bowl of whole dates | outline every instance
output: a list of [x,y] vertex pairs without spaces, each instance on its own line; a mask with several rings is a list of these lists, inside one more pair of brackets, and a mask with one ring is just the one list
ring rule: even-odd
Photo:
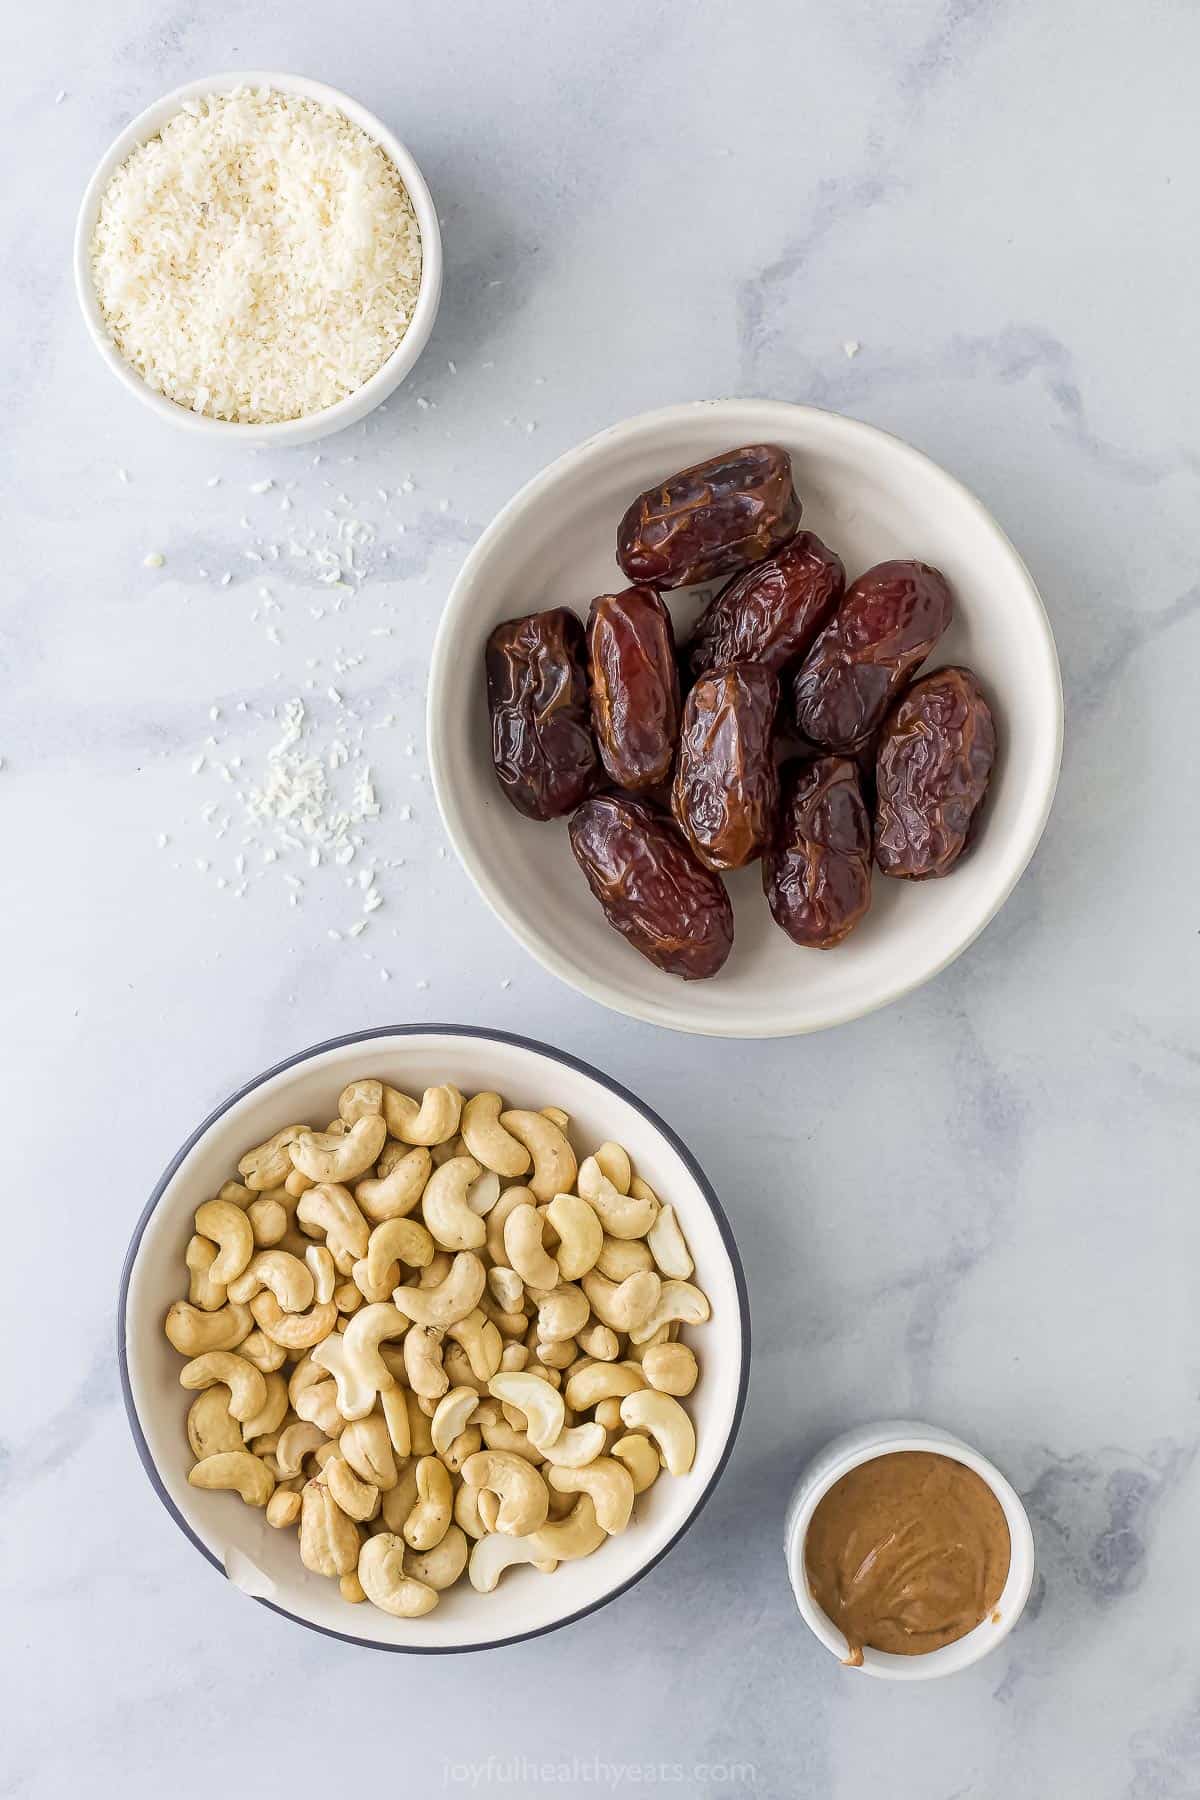
[[1032,857],[1052,804],[1062,749],[1062,692],[1054,641],[1037,589],[1017,552],[978,500],[923,454],[876,428],[808,406],[749,400],[674,407],[610,428],[556,461],[505,506],[468,557],[445,608],[428,690],[431,769],[445,824],[460,859],[502,921],[545,966],[595,1000],[668,1028],[731,1036],[792,1035],[847,1021],[901,996],[943,969],[993,918]]

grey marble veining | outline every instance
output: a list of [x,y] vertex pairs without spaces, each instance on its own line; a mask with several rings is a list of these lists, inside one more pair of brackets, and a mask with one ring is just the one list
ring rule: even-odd
[[[333,17],[307,6],[48,0],[11,17],[1,471],[6,553],[0,636],[7,1183],[0,1436],[1,1794],[277,1795],[386,1782],[413,1794],[594,1792],[593,1758],[624,1771],[617,1792],[856,1800],[859,1795],[1185,1800],[1200,1794],[1195,1598],[1200,1589],[1200,1251],[1194,715],[1200,636],[1195,72],[1200,14],[1180,0],[1138,10],[971,0],[570,5],[362,0]],[[1044,589],[1069,698],[1067,750],[1057,807],[1034,865],[997,921],[940,980],[883,1013],[817,1040],[737,1046],[661,1036],[566,993],[507,940],[445,851],[422,755],[425,669],[441,603],[466,548],[520,482],[594,428],[659,403],[741,391],[819,402],[900,432],[959,474],[997,513]],[[475,1020],[550,1038],[614,1071],[682,1130],[726,1201],[746,1262],[757,1330],[751,1398],[735,1460],[697,1528],[632,1595],[557,1637],[487,1657],[413,1664],[324,1643],[251,1606],[200,1562],[156,1502],[130,1449],[114,1373],[111,1312],[124,1244],[152,1181],[203,1112],[269,1061],[330,1033],[407,1018]],[[120,393],[86,342],[69,282],[68,243],[80,189],[114,131],[164,89],[210,69],[301,69],[354,92],[393,123],[424,166],[445,222],[447,294],[426,359],[387,410],[313,454],[220,455],[167,432]],[[1026,1620],[997,1656],[949,1683],[899,1690],[842,1673],[795,1617],[780,1556],[781,1513],[803,1457],[847,1423],[899,1412],[952,1427],[996,1458],[1028,1500],[1040,1569]],[[332,682],[370,732],[386,902],[360,940],[346,939],[347,890],[325,871],[292,907],[279,871],[261,870],[237,898],[238,822],[217,836],[228,790],[202,752],[261,771],[283,701],[304,692],[327,735]],[[349,515],[372,530],[339,613],[308,563],[250,561],[293,529],[329,549]],[[527,1765],[575,1759],[574,1779],[540,1782]],[[752,1765],[736,1782],[693,1773],[701,1764]]]

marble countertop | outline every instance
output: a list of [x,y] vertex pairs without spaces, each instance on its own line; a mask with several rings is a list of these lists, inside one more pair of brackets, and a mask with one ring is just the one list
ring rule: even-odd
[[[1030,7],[993,0],[759,0],[759,5],[363,0],[340,11],[235,0],[46,0],[11,17],[2,486],[8,550],[0,626],[0,797],[8,1177],[0,1473],[4,1610],[0,1793],[269,1796],[396,1780],[405,1790],[783,1796],[1178,1800],[1200,1793],[1195,1597],[1200,1588],[1197,846],[1190,794],[1198,663],[1195,181],[1197,9]],[[949,972],[898,1006],[822,1038],[736,1046],[664,1035],[596,1008],[535,967],[483,908],[443,841],[423,761],[424,672],[440,607],[462,556],[500,503],[547,460],[608,421],[671,401],[739,392],[818,402],[899,432],[964,478],[1009,530],[1041,584],[1058,639],[1068,700],[1067,752],[1057,805],[1034,865],[999,918]],[[324,1642],[255,1607],[212,1574],[160,1508],[133,1454],[115,1379],[112,1309],[124,1246],[152,1182],[195,1122],[236,1085],[295,1048],[354,1027],[417,1019],[476,1021],[551,1039],[620,1076],[684,1133],[723,1196],[744,1253],[757,1331],[750,1402],[733,1463],[697,1528],[634,1593],[556,1637],[479,1658],[404,1662]],[[388,119],[418,154],[445,219],[446,299],[421,368],[383,413],[314,452],[220,454],[169,432],[119,390],[84,337],[68,274],[76,201],[99,153],[130,115],[185,78],[236,67],[292,67],[346,88]],[[846,1424],[896,1414],[954,1428],[998,1461],[1026,1497],[1040,1565],[1029,1614],[1001,1652],[951,1682],[899,1689],[843,1673],[794,1614],[780,1552],[782,1509],[804,1456]],[[342,871],[239,866],[238,787],[261,776],[283,703],[299,695],[327,738],[347,712],[367,723],[381,815],[369,830],[384,902],[360,937]],[[346,593],[321,582],[332,555],[348,573]]]

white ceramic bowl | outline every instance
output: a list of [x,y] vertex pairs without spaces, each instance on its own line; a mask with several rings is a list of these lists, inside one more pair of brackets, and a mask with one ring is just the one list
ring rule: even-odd
[[828,1650],[843,1662],[848,1652],[847,1640],[813,1598],[805,1570],[804,1545],[809,1523],[823,1495],[850,1470],[881,1455],[907,1451],[924,1451],[953,1458],[973,1470],[988,1484],[1003,1509],[1012,1541],[1009,1575],[994,1614],[956,1642],[926,1654],[906,1657],[864,1648],[861,1673],[896,1681],[921,1681],[952,1674],[975,1663],[1002,1642],[1019,1619],[1029,1595],[1035,1567],[1034,1543],[1028,1516],[1017,1492],[993,1464],[952,1434],[930,1425],[900,1420],[858,1427],[832,1440],[806,1467],[792,1496],[786,1522],[785,1547],[789,1576],[801,1616]]
[[[266,1072],[220,1106],[184,1145],[157,1185],[133,1235],[122,1278],[118,1317],[118,1351],[126,1410],[139,1454],[158,1495],[192,1544],[241,1587],[295,1622],[355,1642],[391,1650],[433,1653],[483,1648],[535,1636],[580,1618],[626,1590],[662,1558],[698,1515],[729,1459],[744,1406],[750,1359],[749,1313],[744,1276],[727,1220],[703,1173],[675,1134],[632,1094],[574,1057],[525,1039],[463,1027],[433,1025],[385,1028],[315,1046]],[[410,1091],[447,1079],[465,1090],[495,1089],[516,1106],[559,1105],[570,1113],[576,1144],[595,1146],[609,1137],[623,1143],[652,1187],[677,1207],[713,1316],[691,1339],[702,1353],[703,1376],[687,1403],[697,1431],[696,1464],[683,1478],[661,1477],[638,1502],[635,1521],[591,1556],[546,1575],[525,1566],[509,1570],[493,1594],[480,1596],[464,1580],[424,1619],[394,1619],[368,1604],[352,1608],[339,1597],[336,1584],[308,1572],[299,1560],[295,1532],[269,1528],[262,1513],[227,1494],[203,1492],[187,1484],[191,1459],[184,1426],[190,1397],[178,1384],[182,1361],[162,1333],[166,1308],[185,1291],[184,1254],[196,1205],[217,1191],[245,1150],[294,1120],[335,1117],[338,1093],[349,1079],[372,1074]]]
[[[897,998],[939,972],[974,939],[1001,906],[1029,861],[1049,814],[1062,751],[1062,693],[1055,647],[1038,592],[1016,551],[976,498],[921,453],[876,428],[814,408],[753,399],[676,406],[613,426],[559,459],[518,493],[490,525],[466,560],[444,612],[433,656],[427,704],[432,775],[448,835],[480,892],[518,940],[552,972],[594,999],[629,1015],[675,1029],[733,1037],[790,1036],[845,1022]],[[616,525],[633,496],[675,470],[738,444],[766,440],[790,451],[806,525],[841,553],[850,579],[885,557],[918,557],[943,569],[958,596],[957,618],[926,666],[965,661],[979,674],[994,708],[1001,746],[982,831],[969,857],[947,879],[913,884],[876,876],[871,914],[844,944],[829,952],[798,949],[770,919],[757,863],[729,880],[736,913],[736,945],[723,971],[712,981],[687,984],[654,968],[609,927],[571,856],[565,822],[538,824],[519,816],[501,794],[492,766],[483,666],[485,640],[497,622],[558,604],[585,613],[593,595],[627,584],[614,559]],[[688,632],[701,600],[696,592],[667,595],[680,637]]]
[[[432,331],[441,296],[443,260],[438,216],[428,186],[410,151],[375,115],[342,92],[306,77],[271,71],[242,71],[215,75],[188,82],[162,97],[130,123],[107,150],[86,188],[77,221],[74,246],[75,285],[87,328],[105,363],[129,391],[167,421],[200,436],[250,448],[311,443],[359,421],[393,392],[413,369]],[[114,172],[138,145],[157,135],[187,100],[228,92],[239,87],[268,88],[305,97],[341,112],[383,148],[396,166],[412,201],[422,239],[422,270],[417,302],[407,333],[378,371],[354,392],[327,409],[294,420],[253,425],[207,417],[168,399],[147,383],[114,345],[92,283],[90,249],[102,196]]]

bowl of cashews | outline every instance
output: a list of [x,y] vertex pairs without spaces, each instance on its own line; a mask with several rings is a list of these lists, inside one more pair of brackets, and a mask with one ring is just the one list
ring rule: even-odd
[[413,1025],[336,1039],[292,1057],[231,1096],[183,1146],[158,1183],[132,1237],[119,1293],[118,1342],[124,1400],[137,1449],[157,1493],[192,1544],[238,1588],[297,1623],[371,1647],[429,1653],[486,1648],[533,1636],[579,1619],[628,1589],[664,1556],[698,1515],[730,1457],[745,1401],[751,1344],[746,1285],[729,1225],[704,1174],[676,1135],[637,1098],[591,1067],[541,1043],[465,1027]]

